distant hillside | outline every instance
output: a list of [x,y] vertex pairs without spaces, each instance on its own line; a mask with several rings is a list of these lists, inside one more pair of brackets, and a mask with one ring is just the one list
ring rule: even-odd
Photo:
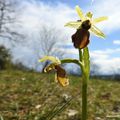
[[120,81],[120,74],[114,74],[112,75],[99,75],[91,76],[91,78],[98,78],[96,79],[100,78],[98,79],[111,80]]

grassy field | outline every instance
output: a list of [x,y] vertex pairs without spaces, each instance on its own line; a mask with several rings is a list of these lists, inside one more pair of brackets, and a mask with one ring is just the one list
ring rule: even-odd
[[[54,75],[52,74],[43,74],[31,72],[13,71],[1,71],[0,74],[0,120],[50,120],[53,118],[53,120],[80,120],[81,114],[81,81],[79,77],[71,76],[70,77],[70,85],[66,87],[62,87],[58,84],[54,82]],[[95,79],[91,79],[89,82],[88,91],[88,120],[120,120],[120,82],[118,81],[104,80]],[[56,116],[52,117],[54,116],[56,113]]]

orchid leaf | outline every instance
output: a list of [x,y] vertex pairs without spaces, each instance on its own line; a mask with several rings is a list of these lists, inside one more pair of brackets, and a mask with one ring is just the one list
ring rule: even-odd
[[80,27],[82,23],[83,22],[77,21],[79,22],[69,22],[65,24],[65,26],[70,27],[77,29],[80,28]]
[[49,56],[44,56],[43,58],[39,59],[39,62],[43,62],[47,60],[51,61],[52,62],[57,64],[61,64],[61,62],[57,57]]
[[105,34],[99,29],[94,25],[92,25],[92,27],[90,29],[91,32],[97,36],[103,38],[105,38]]

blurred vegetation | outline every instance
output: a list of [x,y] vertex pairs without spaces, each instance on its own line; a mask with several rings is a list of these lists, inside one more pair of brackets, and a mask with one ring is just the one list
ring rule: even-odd
[[10,49],[5,48],[2,44],[0,47],[0,70],[7,69],[10,67],[11,61],[11,56],[9,50]]
[[34,71],[32,70],[26,66],[21,62],[19,62],[13,63],[12,58],[12,56],[9,49],[8,50],[5,46],[1,45],[0,48],[0,70],[15,70],[30,71]]
[[[0,116],[1,120],[49,120],[53,118],[53,120],[80,120],[81,112],[81,108],[78,106],[81,106],[81,92],[79,92],[81,88],[81,79],[78,77],[74,76],[70,76],[70,85],[66,87],[62,87],[58,84],[54,82],[54,75],[52,74],[42,74],[40,73],[16,70],[3,70],[1,71],[0,72]],[[97,78],[95,79],[92,78],[89,82],[88,93],[88,120],[120,120],[120,93],[119,95],[120,87],[120,83],[119,81],[105,80],[101,80]],[[66,106],[60,111],[61,107],[65,105],[66,103]],[[54,116],[55,111],[60,112]]]

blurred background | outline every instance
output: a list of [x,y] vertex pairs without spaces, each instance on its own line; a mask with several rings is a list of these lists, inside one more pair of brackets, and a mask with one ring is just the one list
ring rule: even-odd
[[80,19],[75,10],[75,6],[79,5],[85,14],[86,12],[91,11],[93,14],[93,19],[102,16],[108,16],[109,19],[96,25],[105,33],[106,37],[105,39],[99,38],[91,34],[90,37],[90,43],[88,46],[90,50],[91,68],[90,72],[91,76],[88,87],[88,120],[120,120],[120,73],[120,5],[120,0],[0,0],[0,120],[81,120],[82,102],[82,83],[81,72],[79,67],[73,64],[66,64],[62,65],[65,69],[69,75],[70,86],[63,87],[55,82],[54,83],[55,74],[44,74],[43,69],[50,63],[47,61],[39,64],[38,60],[46,55],[56,56],[61,59],[66,58],[74,58],[78,59],[78,50],[74,48],[72,42],[71,37],[76,31],[75,29],[64,27],[65,24],[70,21],[76,21]]
[[[89,0],[83,1],[85,0],[72,0],[68,1],[64,0],[20,0],[22,1],[14,0],[0,0],[0,59],[0,69],[3,69],[4,67],[3,63],[8,59],[12,64],[16,65],[21,68],[33,70],[38,71],[42,71],[44,67],[48,64],[47,62],[43,63],[38,63],[38,59],[46,55],[56,56],[61,59],[62,58],[78,58],[78,50],[74,48],[71,39],[71,35],[75,33],[75,29],[64,27],[64,24],[70,21],[74,21],[79,20],[79,18],[75,10],[75,5],[79,5],[82,9],[85,14],[88,10],[92,12],[94,16],[92,17],[94,18],[102,16],[108,16],[109,20],[98,24],[97,26],[106,34],[106,38],[104,39],[99,38],[91,34],[90,38],[90,42],[89,46],[91,59],[91,75],[120,75],[120,37],[119,33],[120,29],[120,18],[117,16],[120,16],[120,11],[119,13],[120,8],[118,5],[120,4],[120,0],[113,1],[111,0],[99,0],[101,1],[95,0],[93,1]],[[79,75],[79,68],[72,64],[63,66],[67,69],[68,73]],[[6,64],[6,67],[11,65]],[[109,7],[107,6],[109,2]]]

